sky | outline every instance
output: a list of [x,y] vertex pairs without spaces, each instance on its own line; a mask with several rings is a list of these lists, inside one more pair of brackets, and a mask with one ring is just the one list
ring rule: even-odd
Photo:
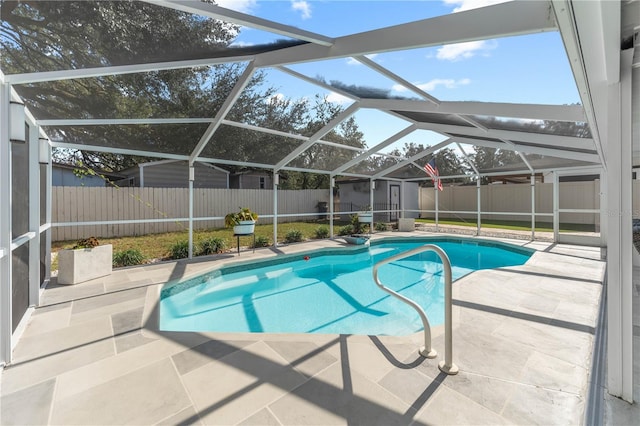
[[[541,104],[572,104],[580,101],[560,36],[557,32],[546,33],[371,55],[371,59],[441,100],[448,101],[474,101]],[[341,1],[319,0],[314,1],[294,0],[215,0],[221,6],[332,37],[337,37],[489,5],[505,0],[487,0]],[[417,97],[385,77],[352,59],[335,60],[294,65],[289,68],[312,77],[321,77],[328,81],[337,80],[345,83],[384,89],[392,96]],[[377,111],[362,110],[354,115],[369,147],[374,145],[407,126],[407,122]],[[346,106],[352,101],[276,70],[266,70],[269,85],[276,87],[281,95],[292,98],[312,98],[319,93]],[[244,27],[234,43],[238,45],[251,45],[274,41],[283,37]],[[413,135],[400,141],[399,145],[411,141],[431,145],[440,141],[444,137],[423,132],[420,136]]]

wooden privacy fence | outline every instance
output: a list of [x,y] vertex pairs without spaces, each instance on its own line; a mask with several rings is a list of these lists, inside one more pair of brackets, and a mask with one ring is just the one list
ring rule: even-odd
[[[102,237],[117,237],[188,230],[188,220],[179,221],[178,218],[188,218],[189,211],[188,188],[146,188],[52,187],[52,223],[117,221],[126,220],[140,221],[136,223],[118,224],[96,224],[72,226],[53,226],[52,233],[52,241],[74,240],[91,236]],[[249,207],[260,214],[259,224],[272,223],[272,218],[267,216],[273,214],[273,190],[247,189],[194,189],[193,205],[194,209],[194,229],[204,229],[221,227],[225,225],[222,219],[212,220],[196,220],[207,217],[223,217],[228,213],[242,207]],[[329,190],[278,190],[278,215],[298,215],[300,216],[279,217],[278,222],[315,219],[318,211],[318,201],[329,202]],[[162,219],[164,222],[150,222],[149,219]]]
[[[531,206],[531,184],[484,185],[480,186],[482,219],[496,220],[525,221],[530,220]],[[443,191],[439,192],[438,199],[439,218],[461,218],[475,221],[477,208],[477,186],[445,186]],[[559,209],[600,209],[600,180],[582,182],[559,182]],[[553,183],[535,183],[535,213],[540,214],[553,214]],[[599,225],[600,218],[598,213],[592,213],[562,212],[559,217],[560,223],[585,224]],[[421,211],[435,210],[435,196],[433,188],[420,188],[419,207]],[[552,222],[552,216],[536,216],[536,222]],[[530,215],[511,214],[513,215],[493,214],[489,212],[502,212],[525,213]],[[433,218],[435,213],[429,212],[422,212],[421,217]],[[474,213],[442,213],[442,211],[470,212]]]

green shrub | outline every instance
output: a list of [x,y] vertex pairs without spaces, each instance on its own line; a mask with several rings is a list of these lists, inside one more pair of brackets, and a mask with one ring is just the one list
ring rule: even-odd
[[339,229],[338,235],[342,236],[346,235],[350,235],[354,233],[354,229],[353,225],[349,225],[351,224],[344,226]]
[[113,254],[113,262],[112,260],[113,267],[121,267],[137,265],[143,264],[145,262],[145,258],[139,250],[135,249],[128,249],[123,251],[117,252]]
[[197,256],[204,255],[209,255],[216,254],[224,252],[227,247],[227,243],[225,239],[218,237],[212,237],[204,240],[199,244],[199,249],[197,252]]
[[179,259],[188,258],[188,252],[189,244],[188,240],[184,240],[176,243],[171,246],[169,250],[169,259]]
[[268,237],[264,236],[256,236],[255,240],[255,244],[254,247],[266,247],[270,246],[270,241]]
[[99,246],[99,241],[94,237],[88,237],[90,238],[82,239],[78,240],[72,249],[80,249],[93,248],[97,246]]
[[286,243],[290,243],[299,242],[303,240],[303,235],[301,231],[295,229],[291,229],[286,233],[285,237],[285,241]]
[[379,223],[375,223],[374,227],[376,231],[388,231],[388,226],[386,223],[378,222]]
[[322,225],[317,228],[316,228],[314,232],[316,240],[317,239],[321,239],[328,238],[329,236],[329,229],[326,225]]

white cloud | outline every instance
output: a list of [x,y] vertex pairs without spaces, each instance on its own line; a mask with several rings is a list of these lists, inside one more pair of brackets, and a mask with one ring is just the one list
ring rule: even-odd
[[444,0],[444,3],[448,5],[454,6],[458,5],[453,9],[453,13],[473,9],[479,8],[509,1],[511,0]]
[[280,93],[275,93],[270,97],[266,99],[266,102],[269,103],[276,101],[277,102],[286,99],[284,94]]
[[239,48],[242,47],[246,47],[255,45],[255,43],[250,42],[238,41],[235,41],[229,45],[235,47]]
[[[439,86],[442,86],[447,89],[454,89],[471,83],[471,80],[468,78],[457,79],[459,80],[451,79],[434,79],[428,82],[424,83],[414,83],[416,87],[417,87],[426,92],[430,92],[434,90]],[[397,93],[406,92],[410,90],[401,85],[397,84],[392,86],[392,90]]]
[[292,0],[291,2],[293,10],[301,12],[301,15],[302,19],[307,19],[311,18],[311,9],[310,5],[307,1],[303,0]]
[[436,57],[441,60],[445,60],[454,61],[471,58],[477,54],[480,53],[488,55],[488,51],[496,48],[498,42],[482,40],[484,41],[476,41],[452,44],[443,46],[437,49]]
[[397,92],[404,92],[408,91],[408,90],[405,86],[398,84],[396,84],[392,86],[392,91]]
[[255,0],[216,0],[216,3],[218,6],[233,10],[244,13],[249,13],[255,8],[257,1]]
[[332,92],[328,95],[327,95],[325,99],[329,102],[343,105],[346,104],[353,102],[353,100],[347,97],[346,97],[334,92]]
[[435,90],[438,86],[442,86],[447,89],[454,89],[464,85],[468,85],[472,82],[469,78],[457,79],[459,80],[451,79],[434,79],[426,83],[421,84],[417,84],[417,87],[427,92]]

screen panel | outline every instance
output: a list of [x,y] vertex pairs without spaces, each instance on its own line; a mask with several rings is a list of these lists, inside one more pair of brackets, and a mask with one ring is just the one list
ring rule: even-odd
[[145,2],[117,1],[51,1],[23,2],[7,1],[2,3],[2,28],[5,35],[1,53],[2,68],[7,74],[90,68],[211,58],[223,58],[252,55],[308,43],[307,42],[270,34],[263,31],[253,30],[260,33],[260,41],[249,44],[234,42],[242,30],[238,25]]
[[212,159],[219,159],[255,163],[269,165],[274,165],[284,158],[292,151],[301,144],[301,140],[228,125],[221,125],[201,153],[200,157]]
[[102,126],[74,126],[56,127],[48,126],[44,129],[53,141],[81,145],[90,151],[92,147],[103,147],[145,151],[149,152],[178,154],[187,155],[191,153],[208,126],[207,124],[164,124],[160,125],[124,125]]

